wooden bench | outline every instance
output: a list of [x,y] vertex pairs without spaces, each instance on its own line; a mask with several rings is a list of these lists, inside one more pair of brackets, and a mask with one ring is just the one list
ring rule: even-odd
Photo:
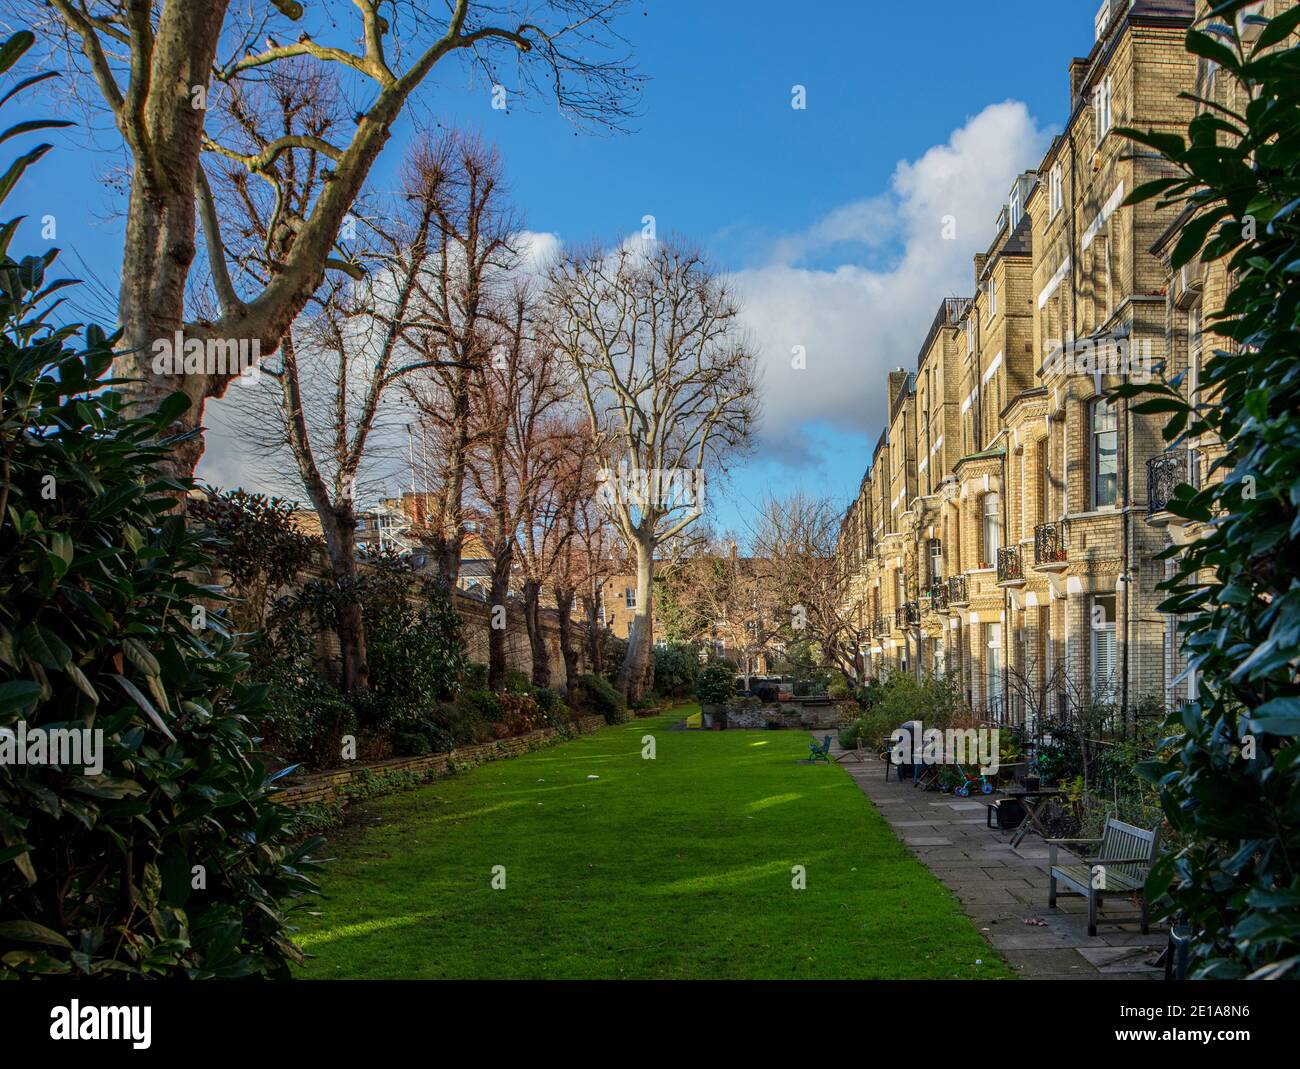
[[[1097,935],[1098,909],[1104,895],[1114,893],[1126,894],[1141,893],[1158,848],[1159,828],[1148,831],[1108,816],[1101,839],[1046,839],[1049,846],[1049,907],[1055,907],[1059,883],[1088,899],[1088,936]],[[1085,846],[1100,846],[1096,854],[1083,857],[1081,864],[1057,865],[1058,846]],[[1149,907],[1143,896],[1141,910],[1141,933],[1149,933]]]

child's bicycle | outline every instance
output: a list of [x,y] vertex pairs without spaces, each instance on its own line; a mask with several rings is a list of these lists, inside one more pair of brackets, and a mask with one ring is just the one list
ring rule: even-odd
[[961,797],[969,797],[972,792],[972,788],[977,785],[980,793],[986,795],[991,794],[994,789],[992,782],[983,774],[973,775],[965,770],[961,765],[956,765],[957,769],[964,778],[963,782],[954,788],[954,794]]

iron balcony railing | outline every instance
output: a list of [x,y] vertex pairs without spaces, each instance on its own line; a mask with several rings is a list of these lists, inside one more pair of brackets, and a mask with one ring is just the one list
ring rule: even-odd
[[969,600],[967,577],[963,574],[950,577],[947,582],[949,605],[967,604]]
[[943,580],[936,580],[929,590],[931,610],[935,612],[947,612],[949,603],[948,585]]
[[914,626],[919,623],[920,617],[919,603],[915,601],[906,603],[895,610],[895,624],[898,629],[904,629]]
[[1018,546],[1007,546],[998,549],[996,574],[998,582],[1020,580],[1024,578],[1020,551]]
[[1034,561],[1036,565],[1060,563],[1067,561],[1067,542],[1065,525],[1060,523],[1045,523],[1034,527]]
[[1186,450],[1172,450],[1151,458],[1147,462],[1148,492],[1148,513],[1153,514],[1165,510],[1173,496],[1176,487],[1187,481],[1188,464]]

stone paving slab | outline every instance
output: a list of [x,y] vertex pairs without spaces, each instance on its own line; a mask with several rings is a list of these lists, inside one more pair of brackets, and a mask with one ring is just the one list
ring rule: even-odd
[[[874,759],[864,766],[843,767],[913,853],[951,890],[978,929],[1022,977],[1050,979],[1113,979],[1158,978],[1163,973],[1150,964],[1168,937],[1162,929],[1141,936],[1135,905],[1117,899],[1103,903],[1098,937],[1086,934],[1086,901],[1081,897],[1061,895],[1056,909],[1047,908],[1049,848],[1033,833],[1015,850],[1008,841],[1011,833],[987,828],[983,802],[935,795],[915,788],[910,781],[884,780],[884,765]],[[844,751],[832,740],[831,757]]]

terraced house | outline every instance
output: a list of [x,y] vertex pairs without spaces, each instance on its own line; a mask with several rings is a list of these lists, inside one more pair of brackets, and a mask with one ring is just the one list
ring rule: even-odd
[[1198,106],[1180,94],[1213,95],[1214,68],[1185,51],[1184,38],[1198,7],[1192,0],[1110,0],[1098,10],[1093,47],[1068,65],[1069,118],[1037,168],[1016,178],[994,223],[991,244],[973,262],[972,297],[942,299],[911,370],[889,372],[887,425],[842,530],[839,560],[845,598],[873,624],[866,659],[873,675],[885,669],[956,671],[972,707],[994,720],[1017,722],[1069,704],[1105,704],[1127,717],[1194,696],[1196,681],[1179,661],[1177,621],[1159,612],[1159,585],[1173,566],[1157,555],[1190,537],[1163,508],[1175,483],[1205,478],[1212,443],[1166,453],[1160,416],[1142,416],[1108,393],[1118,384],[1153,375],[1183,375],[1182,388],[1196,394],[1203,318],[1225,295],[1231,280],[1200,265],[1172,273],[1168,257],[1187,218],[1153,200],[1131,207],[1124,200],[1137,187],[1169,172],[1114,132],[1120,125],[1182,132]]

